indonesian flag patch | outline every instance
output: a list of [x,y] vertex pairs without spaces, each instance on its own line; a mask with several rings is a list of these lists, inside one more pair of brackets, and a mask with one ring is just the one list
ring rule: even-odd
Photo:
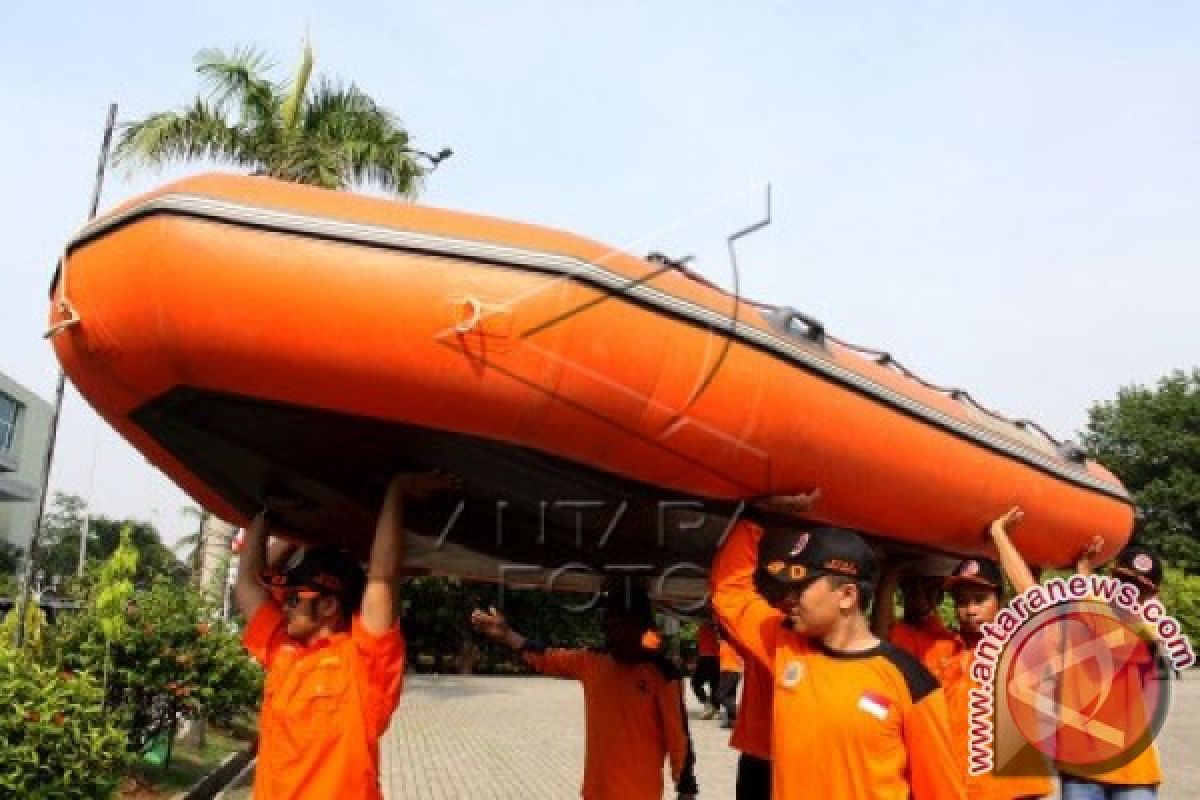
[[860,697],[857,703],[858,709],[867,713],[882,721],[886,720],[893,704],[891,700],[879,693],[872,691],[866,691]]

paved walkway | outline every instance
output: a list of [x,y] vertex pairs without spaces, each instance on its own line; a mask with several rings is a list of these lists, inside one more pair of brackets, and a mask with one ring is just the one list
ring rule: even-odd
[[[581,692],[574,682],[542,678],[409,676],[401,705],[382,747],[382,780],[387,800],[567,800],[578,797],[583,761],[583,729]],[[1170,717],[1159,742],[1168,778],[1159,800],[1187,800],[1200,796],[1200,760],[1195,757],[1196,742],[1200,740],[1200,674],[1194,671],[1178,684]],[[702,796],[716,800],[732,800],[736,754],[726,746],[728,734],[713,721],[699,720],[699,707],[689,695],[689,708]],[[248,796],[243,792],[228,795],[239,800]]]

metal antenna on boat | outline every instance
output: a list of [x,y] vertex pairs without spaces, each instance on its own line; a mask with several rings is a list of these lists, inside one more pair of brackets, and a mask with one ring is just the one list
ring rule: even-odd
[[732,272],[733,287],[732,298],[733,302],[728,325],[721,350],[709,372],[693,392],[682,408],[687,409],[699,398],[712,382],[723,363],[733,343],[733,338],[738,326],[741,304],[739,272],[736,243],[740,240],[768,226],[772,221],[772,204],[771,185],[768,181],[764,187],[765,205],[763,218],[731,234],[726,238]]

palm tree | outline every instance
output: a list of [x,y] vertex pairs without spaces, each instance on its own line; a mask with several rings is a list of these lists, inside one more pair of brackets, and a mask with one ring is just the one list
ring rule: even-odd
[[179,538],[174,545],[175,551],[187,550],[188,554],[183,560],[190,572],[193,582],[199,584],[203,545],[202,540],[209,513],[204,509],[191,505],[180,508],[180,515],[195,520],[198,526],[195,532]]
[[312,79],[313,55],[311,45],[306,41],[300,63],[291,82],[274,83],[265,76],[272,66],[264,54],[253,48],[236,48],[229,54],[217,49],[202,49],[195,57],[196,70],[209,89],[207,96],[198,96],[191,105],[176,111],[162,111],[123,125],[115,155],[118,163],[155,170],[170,162],[209,160],[235,164],[275,178],[335,189],[364,184],[407,197],[415,196],[424,175],[453,153],[448,147],[434,155],[409,147],[409,136],[399,119],[352,83],[346,84],[322,76]]

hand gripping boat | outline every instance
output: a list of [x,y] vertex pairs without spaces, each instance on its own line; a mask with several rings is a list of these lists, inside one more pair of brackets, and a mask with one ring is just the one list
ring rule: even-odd
[[1130,498],[1111,473],[1027,423],[1010,422],[981,409],[964,391],[940,391],[919,381],[887,355],[840,343],[804,314],[740,301],[671,264],[643,260],[573,235],[536,226],[248,177],[208,175],[173,183],[93,221],[71,240],[52,289],[51,324],[56,354],[78,390],[112,426],[199,502],[227,519],[244,523],[271,494],[296,498],[283,516],[293,536],[365,547],[387,476],[399,469],[443,468],[463,476],[465,497],[434,497],[412,509],[407,525],[418,535],[411,563],[449,574],[512,581],[520,571],[497,572],[501,563],[581,570],[583,565],[702,569],[741,498],[822,488],[818,518],[871,533],[885,546],[954,555],[985,552],[984,525],[1015,503],[1027,511],[1015,540],[1033,563],[1062,567],[1100,534],[1107,559],[1127,541],[1134,516]]

